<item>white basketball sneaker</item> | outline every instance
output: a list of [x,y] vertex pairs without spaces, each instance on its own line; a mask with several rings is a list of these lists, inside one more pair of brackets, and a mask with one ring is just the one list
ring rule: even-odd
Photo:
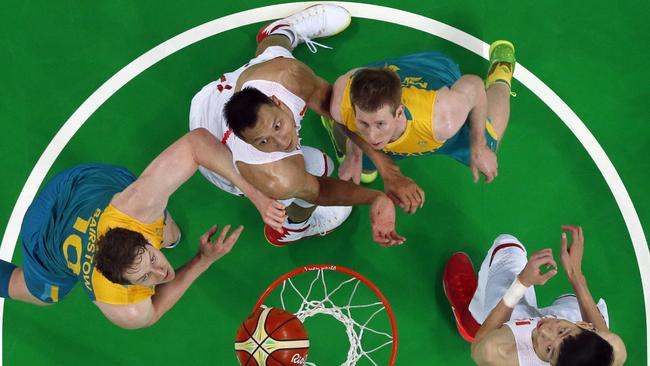
[[274,34],[281,34],[286,36],[290,39],[293,49],[299,44],[304,42],[313,54],[317,51],[316,46],[320,46],[326,48],[332,48],[313,41],[312,39],[332,36],[341,32],[347,28],[351,21],[351,16],[347,9],[337,5],[329,4],[322,4],[309,7],[299,12],[282,19],[277,20],[262,27],[258,33],[257,38],[258,44],[268,36]]
[[311,215],[304,223],[298,224],[284,224],[282,234],[265,224],[264,234],[268,242],[275,246],[285,246],[301,239],[319,235],[324,236],[338,227],[347,219],[351,212],[352,206],[318,206]]

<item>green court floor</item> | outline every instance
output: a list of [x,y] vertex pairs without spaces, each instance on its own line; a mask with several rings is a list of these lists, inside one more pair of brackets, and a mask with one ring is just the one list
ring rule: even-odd
[[[607,299],[611,328],[626,341],[629,365],[648,365],[647,328],[640,273],[629,232],[607,183],[581,144],[559,118],[532,92],[515,81],[510,125],[499,151],[499,176],[491,185],[473,184],[469,169],[445,157],[422,157],[405,160],[400,167],[426,190],[427,204],[415,215],[398,214],[398,231],[407,237],[406,245],[384,249],[371,241],[367,207],[356,208],[344,226],[326,237],[311,239],[286,248],[271,247],[263,238],[261,221],[251,203],[218,190],[198,173],[172,197],[169,208],[183,231],[183,245],[167,254],[172,264],[180,266],[196,252],[198,237],[213,224],[242,223],[247,227],[235,249],[196,281],[179,303],[151,328],[133,331],[119,329],[108,322],[79,287],[59,305],[43,308],[6,301],[2,321],[2,361],[4,365],[54,365],[75,364],[114,365],[157,364],[236,365],[233,346],[235,332],[268,284],[280,275],[296,267],[317,263],[332,263],[351,268],[372,280],[388,298],[395,312],[401,340],[396,365],[470,365],[469,346],[458,334],[441,286],[443,265],[454,251],[466,251],[478,267],[494,238],[501,233],[515,234],[531,252],[548,246],[559,250],[560,224],[581,224],[586,236],[585,272],[594,297]],[[0,164],[1,168],[0,227],[5,228],[18,197],[34,165],[61,126],[98,87],[135,58],[177,34],[214,19],[248,9],[281,3],[277,1],[214,2],[130,1],[75,2],[23,1],[7,0],[0,11]],[[517,46],[517,60],[558,94],[582,120],[606,152],[626,186],[644,228],[649,227],[650,201],[648,194],[650,130],[647,119],[650,78],[645,70],[650,52],[649,3],[627,0],[614,3],[551,0],[543,2],[434,1],[401,0],[373,2],[432,18],[466,32],[486,42],[505,37]],[[123,165],[138,174],[157,154],[187,131],[190,99],[202,86],[248,61],[254,53],[257,23],[207,38],[163,59],[120,89],[92,115],[57,158],[47,176],[79,163],[102,162]],[[428,50],[444,51],[459,63],[463,72],[484,75],[488,63],[473,53],[446,40],[408,27],[357,17],[345,32],[321,42],[334,48],[311,54],[303,45],[293,53],[329,81],[353,67],[379,59]],[[306,323],[312,336],[313,362],[326,366],[342,364],[348,347],[343,328],[325,317]],[[303,121],[302,144],[333,151],[316,115],[310,112]],[[548,305],[556,296],[571,291],[563,273],[537,290],[539,305]],[[13,255],[13,263],[22,263],[20,244]],[[371,186],[382,189],[380,181]]]

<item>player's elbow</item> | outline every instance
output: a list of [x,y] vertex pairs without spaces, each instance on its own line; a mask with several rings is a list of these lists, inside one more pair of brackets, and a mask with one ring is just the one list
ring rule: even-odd
[[115,325],[123,329],[132,330],[145,328],[155,324],[158,318],[154,318],[153,313],[149,311],[144,311],[141,309],[130,306],[125,306],[119,313],[108,315],[107,313],[107,318]]

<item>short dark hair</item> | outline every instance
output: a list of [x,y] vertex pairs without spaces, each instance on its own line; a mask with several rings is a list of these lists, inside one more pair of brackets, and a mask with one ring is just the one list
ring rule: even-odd
[[110,281],[114,283],[125,285],[132,284],[123,276],[134,264],[137,258],[141,256],[149,243],[141,233],[123,228],[111,228],[102,236],[98,239],[97,243],[98,249],[94,256],[96,268]]
[[351,104],[364,111],[371,112],[375,112],[387,104],[391,109],[391,113],[394,113],[401,103],[402,91],[402,86],[399,76],[392,70],[385,68],[364,68],[354,74],[350,88],[350,96]]
[[568,337],[561,343],[556,366],[610,366],[614,360],[613,347],[603,338],[593,331],[588,330],[584,330],[576,335]]
[[272,99],[257,89],[251,87],[247,87],[235,93],[224,106],[224,115],[228,126],[238,137],[243,138],[241,133],[246,129],[254,127],[257,120],[259,109],[262,105],[274,105]]

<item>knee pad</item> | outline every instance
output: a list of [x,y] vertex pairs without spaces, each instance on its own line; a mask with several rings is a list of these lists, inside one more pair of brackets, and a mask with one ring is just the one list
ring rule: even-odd
[[8,290],[9,284],[14,269],[18,267],[12,263],[0,260],[0,297],[5,298],[9,298]]

